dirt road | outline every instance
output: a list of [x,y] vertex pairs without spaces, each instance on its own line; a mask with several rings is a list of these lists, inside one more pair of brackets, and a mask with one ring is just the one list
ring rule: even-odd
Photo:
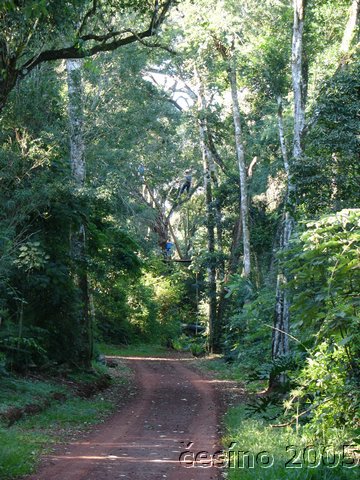
[[[30,477],[31,480],[161,480],[207,480],[220,478],[219,465],[214,467],[206,454],[199,455],[193,463],[194,457],[199,452],[215,453],[218,449],[218,395],[211,382],[194,372],[187,358],[129,358],[125,361],[135,370],[138,387],[138,395],[130,401],[117,413],[86,438],[72,443],[46,458],[43,466],[37,474]],[[182,462],[178,461],[181,453],[188,450],[192,452],[182,456]]]

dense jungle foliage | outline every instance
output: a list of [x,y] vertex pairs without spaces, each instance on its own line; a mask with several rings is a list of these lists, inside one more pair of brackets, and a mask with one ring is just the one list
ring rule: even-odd
[[[359,99],[358,2],[349,0],[265,1],[201,0],[165,1],[7,1],[0,5],[0,123],[0,376],[90,368],[100,342],[116,345],[149,342],[202,355],[208,352],[221,354],[248,381],[266,380],[288,423],[316,439],[355,442],[359,432],[360,277],[359,140]],[[300,79],[296,80],[296,24],[303,21]],[[299,84],[304,121],[296,144],[299,120],[293,110]],[[300,3],[305,14],[293,20]],[[277,322],[281,310],[285,322],[280,329]]]

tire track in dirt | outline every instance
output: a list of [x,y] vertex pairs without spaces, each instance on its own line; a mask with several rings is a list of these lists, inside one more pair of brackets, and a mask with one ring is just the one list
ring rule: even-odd
[[137,396],[133,398],[117,413],[85,438],[73,442],[62,448],[58,448],[54,454],[45,457],[42,467],[37,474],[30,476],[28,480],[129,480],[214,480],[220,478],[219,468],[201,465],[185,466],[179,462],[179,457],[189,443],[193,443],[190,449],[194,453],[204,451],[213,453],[219,450],[218,442],[219,404],[218,393],[208,380],[192,370],[188,358],[147,358],[127,357],[126,362],[135,371],[139,392]]

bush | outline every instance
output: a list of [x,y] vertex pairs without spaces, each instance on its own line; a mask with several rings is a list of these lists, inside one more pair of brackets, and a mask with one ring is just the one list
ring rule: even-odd
[[331,338],[317,346],[306,360],[306,365],[296,378],[297,386],[290,394],[290,399],[285,402],[287,412],[292,413],[295,420],[299,419],[303,424],[304,434],[323,441],[336,441],[340,431],[344,433],[344,428],[348,430],[349,440],[353,434],[352,430],[360,405],[359,390],[349,370],[349,360],[344,346],[340,346]]
[[293,298],[292,315],[294,332],[307,348],[306,366],[293,378],[298,383],[285,405],[290,412],[300,408],[305,430],[318,437],[323,437],[325,430],[330,437],[336,429],[347,430],[347,435],[351,437],[351,430],[356,422],[356,410],[359,406],[359,393],[360,370],[357,362],[360,352],[360,332],[359,317],[360,275],[358,260],[360,244],[360,210],[347,209],[307,223],[305,232],[301,235],[293,249],[288,253],[289,257],[286,263],[292,277],[290,285]]

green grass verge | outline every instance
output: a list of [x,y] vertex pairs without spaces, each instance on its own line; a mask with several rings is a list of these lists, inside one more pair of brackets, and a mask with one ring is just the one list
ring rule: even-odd
[[31,473],[36,465],[39,454],[44,450],[45,446],[49,446],[52,441],[51,437],[41,432],[23,431],[17,428],[5,429],[0,427],[0,440],[1,444],[0,453],[0,479],[5,480],[10,479]]
[[[30,380],[9,377],[11,378],[1,378],[0,389],[0,409],[5,411],[8,406],[22,407],[27,404],[34,403],[41,397],[50,399],[53,392],[66,393],[66,400],[62,402],[51,400],[50,406],[41,413],[25,417],[8,428],[4,421],[0,426],[0,480],[8,480],[31,473],[35,470],[40,455],[49,450],[56,443],[63,441],[71,435],[88,429],[90,425],[100,423],[110,413],[115,410],[115,404],[109,396],[102,392],[88,399],[76,397],[69,387],[56,385],[50,382]],[[99,375],[76,373],[71,377],[82,382],[95,380]],[[123,384],[124,380],[121,371],[114,381],[119,384]],[[104,370],[105,366],[99,369]]]
[[32,379],[28,379],[13,377],[1,377],[0,392],[0,414],[7,411],[10,408],[21,408],[28,404],[32,404],[43,401],[45,399],[49,398],[50,395],[56,393],[65,393],[65,388],[54,383]]
[[88,399],[74,398],[69,398],[66,402],[55,404],[40,414],[28,417],[19,424],[22,431],[35,430],[42,430],[45,432],[56,432],[73,427],[76,429],[81,430],[88,426],[99,422],[105,416],[113,410],[113,404],[103,399],[99,393],[95,398]]
[[100,354],[112,356],[127,356],[150,357],[166,357],[168,354],[168,349],[162,345],[156,344],[147,344],[121,345],[119,346],[100,343],[101,344],[97,344],[97,349]]
[[43,453],[55,443],[60,442],[66,434],[82,431],[91,425],[99,422],[114,409],[111,402],[102,400],[98,395],[95,399],[86,399],[73,398],[61,404],[54,404],[40,414],[28,417],[9,428],[0,428],[0,479],[5,480],[10,479],[33,472],[40,454]]
[[[285,428],[271,428],[265,420],[253,416],[248,419],[244,404],[228,410],[226,417],[227,433],[222,442],[226,446],[235,445],[230,456],[230,466],[227,479],[232,480],[319,480],[350,480],[360,477],[359,467],[349,468],[353,459],[348,455],[343,456],[340,452],[334,459],[331,445],[327,445],[328,456],[322,456],[323,446],[316,445],[311,449],[308,441],[289,427]],[[248,458],[241,452],[249,452]]]

